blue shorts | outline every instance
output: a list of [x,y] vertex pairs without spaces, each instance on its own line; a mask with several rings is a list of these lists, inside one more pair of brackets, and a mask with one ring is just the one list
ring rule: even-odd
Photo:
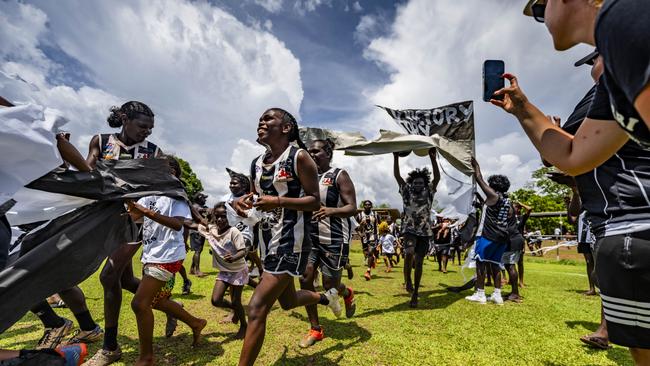
[[475,252],[475,260],[479,262],[489,262],[497,264],[501,264],[502,257],[507,248],[506,243],[497,243],[483,237],[478,237],[476,241]]

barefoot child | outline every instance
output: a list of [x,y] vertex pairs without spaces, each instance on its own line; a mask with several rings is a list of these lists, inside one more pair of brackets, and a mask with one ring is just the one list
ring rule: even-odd
[[385,222],[383,222],[379,225],[378,230],[380,235],[379,242],[381,247],[381,251],[387,268],[384,272],[391,272],[393,264],[393,257],[395,253],[396,238],[389,232],[389,225]]
[[[247,326],[245,312],[241,302],[243,286],[248,283],[248,268],[245,258],[247,253],[246,246],[242,233],[235,227],[231,227],[228,222],[225,202],[215,204],[213,211],[210,215],[210,223],[207,228],[203,225],[199,225],[198,229],[200,234],[206,237],[212,250],[213,267],[220,269],[214,286],[211,301],[214,306],[230,309],[234,311],[233,323],[240,322],[240,327],[235,339],[243,339],[245,335]],[[231,301],[224,299],[225,292],[230,285]]]
[[[198,343],[201,331],[206,325],[208,321],[193,316],[183,309],[179,303],[170,300],[171,292],[173,288],[175,273],[179,271],[185,257],[185,245],[183,239],[183,228],[185,220],[191,219],[190,209],[187,203],[181,200],[163,196],[147,196],[135,202],[128,201],[129,212],[134,219],[138,219],[144,216],[143,233],[143,251],[142,255],[143,269],[142,279],[133,299],[131,305],[136,317],[138,327],[140,350],[140,354],[136,364],[141,366],[154,364],[152,339],[154,320],[152,308],[171,313],[176,318],[187,324],[193,331],[193,346]],[[167,157],[172,173],[179,179],[181,172],[179,163],[172,157]]]

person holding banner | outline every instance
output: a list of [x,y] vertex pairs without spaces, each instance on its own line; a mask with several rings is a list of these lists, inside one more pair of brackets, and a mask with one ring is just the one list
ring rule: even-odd
[[[404,235],[404,250],[405,254],[404,267],[404,278],[406,290],[412,293],[409,305],[414,308],[418,305],[418,294],[423,268],[423,264],[429,245],[430,239],[433,235],[432,228],[431,212],[434,198],[440,178],[440,174],[436,157],[437,151],[432,147],[429,151],[433,174],[433,180],[427,168],[412,170],[405,181],[401,176],[399,165],[399,153],[394,153],[394,175],[399,187],[399,192],[402,197],[404,206],[404,219],[402,223],[402,231]],[[413,265],[415,269],[414,281],[411,280],[411,272]]]
[[516,227],[516,219],[513,206],[507,195],[510,184],[509,179],[502,175],[492,175],[485,181],[482,175],[478,162],[472,157],[472,165],[474,169],[476,181],[486,196],[483,206],[479,227],[476,234],[475,256],[477,273],[476,291],[473,295],[466,297],[466,300],[483,304],[488,301],[484,290],[486,278],[493,277],[495,289],[489,300],[498,305],[503,305],[503,299],[501,295],[501,278],[502,258],[507,249],[511,234],[511,228]]

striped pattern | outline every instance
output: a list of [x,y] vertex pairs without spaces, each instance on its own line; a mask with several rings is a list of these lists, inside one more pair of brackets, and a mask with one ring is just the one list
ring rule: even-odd
[[643,302],[624,299],[605,295],[601,293],[601,297],[605,316],[607,322],[615,323],[623,325],[650,329],[650,302]]
[[113,160],[136,159],[145,159],[157,157],[161,154],[161,152],[157,145],[146,140],[136,144],[129,146],[124,145],[116,136],[115,134],[100,134],[98,140],[100,151],[99,160]]
[[[270,254],[275,255],[280,255],[310,251],[309,230],[311,213],[283,208],[278,208],[268,214],[258,225],[258,237],[262,258]],[[253,160],[251,168],[251,175],[255,190],[258,195],[266,195],[295,198],[304,197],[304,191],[298,178],[297,167],[297,155],[302,150],[290,145],[277,160],[268,164],[264,163],[264,154]]]
[[[318,229],[312,231],[311,236],[313,247],[328,248],[327,252],[338,253],[339,257],[339,262],[343,259],[343,255],[347,253],[346,246],[349,246],[351,234],[351,223],[350,218],[328,217],[313,224]],[[320,175],[319,185],[321,204],[327,207],[333,207],[335,208],[345,206],[340,195],[340,190],[337,179],[343,170],[336,168],[331,168],[326,172]],[[338,263],[337,269],[341,267],[341,263]]]

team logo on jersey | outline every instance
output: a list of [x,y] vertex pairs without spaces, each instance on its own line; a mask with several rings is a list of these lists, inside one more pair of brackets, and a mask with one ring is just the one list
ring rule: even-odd
[[326,186],[332,186],[333,184],[333,179],[330,177],[326,177],[322,179],[322,184]]
[[291,158],[286,160],[278,164],[278,170],[277,177],[278,181],[288,181],[293,180],[293,175],[291,171],[292,162]]

